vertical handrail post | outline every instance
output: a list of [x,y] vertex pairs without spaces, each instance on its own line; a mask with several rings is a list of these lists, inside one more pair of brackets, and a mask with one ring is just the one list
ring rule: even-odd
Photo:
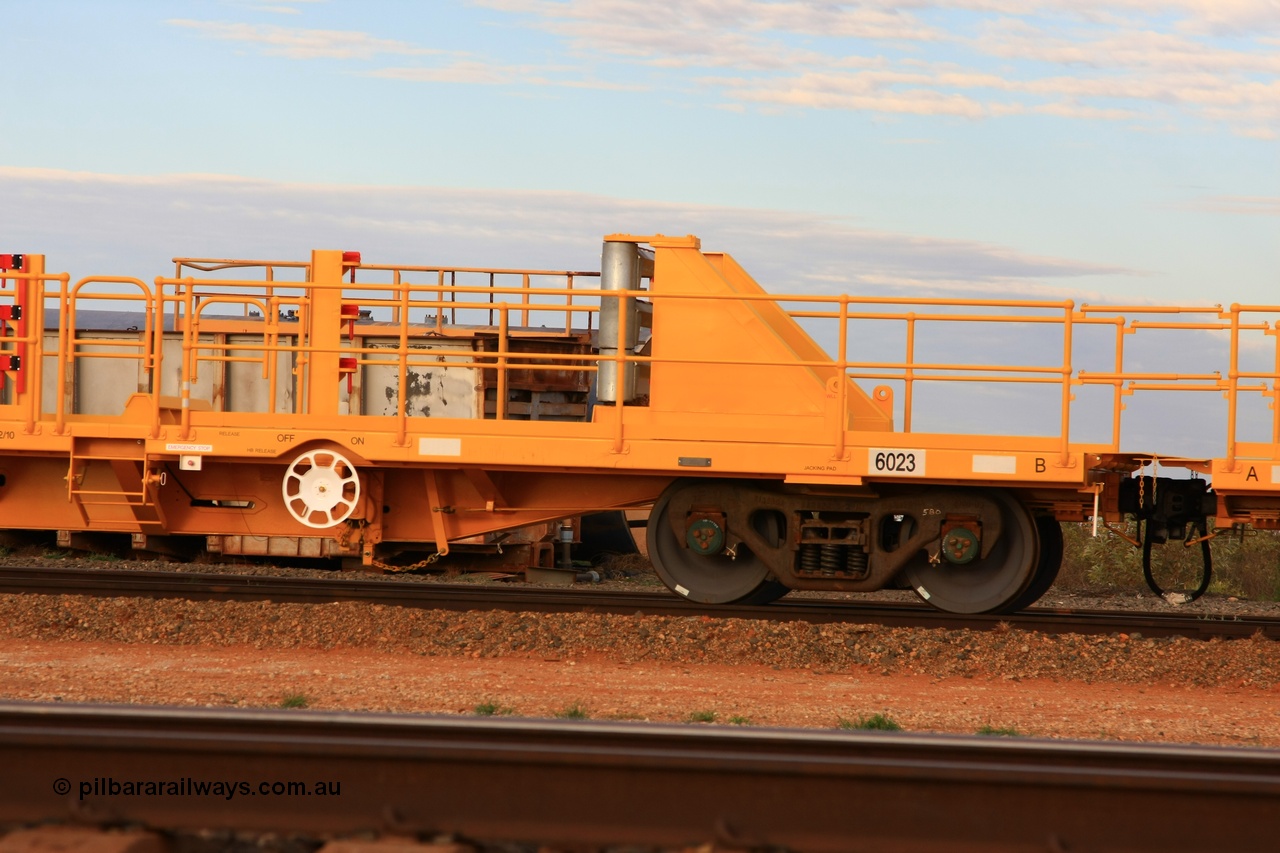
[[278,367],[280,353],[279,342],[279,327],[274,300],[266,301],[267,311],[264,320],[263,351],[263,377],[267,382],[267,412],[275,415],[279,380]]
[[846,433],[848,426],[848,352],[848,309],[850,296],[841,293],[838,338],[837,383],[837,411],[836,424],[837,428],[834,459],[838,461],[844,459],[846,452]]
[[1231,304],[1230,309],[1231,333],[1230,337],[1229,368],[1227,385],[1228,407],[1226,466],[1228,472],[1236,468],[1237,441],[1237,416],[1239,369],[1239,339],[1241,310],[1239,304]]
[[1123,317],[1117,317],[1113,320],[1116,330],[1116,340],[1113,388],[1113,414],[1112,437],[1112,451],[1118,453],[1120,448],[1123,402],[1123,373],[1124,355],[1125,321]]
[[916,324],[916,314],[909,311],[906,317],[906,343],[904,381],[904,416],[903,431],[909,434],[912,430],[913,396],[914,381],[914,351]]
[[160,401],[163,372],[165,297],[165,283],[163,278],[158,276],[155,280],[156,297],[154,310],[155,318],[152,326],[153,344],[153,356],[148,388],[151,407],[151,438],[158,438],[161,430],[160,423],[161,410]]
[[189,276],[184,282],[182,300],[185,311],[182,348],[183,356],[180,379],[180,441],[189,441],[191,431],[190,414],[191,377],[194,369],[194,357],[192,340],[196,323],[193,299],[194,280]]
[[[615,366],[615,376],[625,377],[627,357],[628,325],[627,311],[623,309],[627,305],[626,299],[634,293],[629,288],[606,293],[602,292],[602,297],[611,297],[618,300],[617,334],[616,347],[613,359]],[[619,392],[616,396],[614,407],[616,422],[612,452],[616,454],[624,453],[624,410],[627,394]]]
[[1271,379],[1271,406],[1273,413],[1272,438],[1272,444],[1280,444],[1280,322],[1273,327],[1268,323],[1269,328],[1267,333],[1273,337],[1274,361],[1273,373]]
[[407,393],[408,384],[407,369],[409,318],[409,288],[403,281],[399,270],[395,270],[393,285],[398,293],[398,303],[396,307],[399,323],[398,370],[397,421],[395,446],[407,446]]
[[438,271],[436,297],[436,331],[442,334],[444,323],[443,319],[444,309],[445,270],[442,269]]
[[496,304],[495,287],[495,274],[491,271],[488,275],[488,288],[487,298],[491,306],[488,312],[489,317],[488,321],[489,325],[493,325],[494,305]]
[[570,334],[572,330],[573,304],[573,295],[574,278],[573,273],[566,274],[566,290],[569,291],[566,297],[566,322],[565,331],[566,335]]
[[55,435],[66,435],[66,410],[67,372],[69,368],[73,367],[72,356],[69,350],[68,330],[69,314],[69,276],[64,276],[59,279],[58,301],[59,309],[58,349],[56,386],[57,398],[55,408]]
[[498,372],[495,406],[495,420],[506,420],[506,407],[508,388],[507,366],[508,362],[508,341],[509,327],[508,312],[509,304],[505,302],[495,304],[499,314],[499,331],[496,367]]
[[[264,301],[268,310],[268,315],[264,317],[266,328],[264,339],[264,345],[269,342],[271,346],[270,354],[264,351],[264,359],[269,359],[269,362],[264,361],[264,367],[268,381],[268,413],[276,414],[276,403],[280,379],[279,371],[280,344],[278,303],[274,286],[274,266],[266,265],[265,273]],[[292,366],[295,356],[290,353],[290,376],[293,376]]]
[[450,272],[450,288],[449,293],[451,306],[450,309],[450,324],[457,326],[457,304],[459,296],[457,289],[456,270]]
[[1064,314],[1063,327],[1064,340],[1063,345],[1061,412],[1061,452],[1060,467],[1070,467],[1070,405],[1072,400],[1073,356],[1074,300],[1067,300],[1063,305]]
[[[31,338],[31,345],[24,348],[29,354],[26,358],[27,364],[40,366],[42,375],[43,365],[44,287],[46,281],[42,276],[25,281],[15,280],[15,299],[18,292],[23,294],[20,300],[27,322],[19,327],[24,330],[19,334],[25,338]],[[29,385],[22,384],[20,397],[24,402],[24,434],[30,435],[35,433],[41,405],[41,383],[34,382]]]
[[16,302],[22,306],[23,318],[17,322],[18,337],[30,342],[15,345],[15,351],[20,353],[26,368],[19,372],[14,384],[17,398],[23,401],[25,418],[24,433],[28,435],[36,434],[43,404],[41,382],[26,382],[26,374],[38,370],[39,375],[43,376],[45,298],[46,281],[59,280],[64,288],[69,281],[69,275],[49,276],[45,274],[45,260],[43,255],[27,255],[24,267],[28,277],[14,279]]

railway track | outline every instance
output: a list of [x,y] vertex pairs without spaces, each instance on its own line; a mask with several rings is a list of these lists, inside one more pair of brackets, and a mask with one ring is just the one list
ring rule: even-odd
[[1044,633],[1108,634],[1121,632],[1151,637],[1240,638],[1258,634],[1280,640],[1280,619],[1261,617],[1229,617],[1124,611],[1080,611],[1033,608],[1013,615],[955,615],[914,604],[787,599],[765,606],[707,606],[689,602],[664,592],[625,592],[590,590],[550,590],[543,588],[478,588],[473,585],[340,578],[314,579],[175,572],[69,568],[4,568],[0,568],[0,593],[61,594],[253,601],[258,600],[305,603],[352,601],[429,609],[541,612],[582,612],[681,616],[707,614],[719,617],[819,623],[850,622],[890,626],[980,630],[1013,628]]
[[0,704],[0,824],[51,822],[139,825],[165,831],[216,828],[326,836],[372,832],[565,845],[717,845],[755,849],[824,851],[885,850],[1272,850],[1280,821],[1280,754],[1270,750],[842,732],[836,733],[532,720],[510,721],[336,713]]

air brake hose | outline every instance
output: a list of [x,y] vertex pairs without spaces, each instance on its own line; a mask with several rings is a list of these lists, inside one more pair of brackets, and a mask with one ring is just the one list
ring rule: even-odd
[[1143,538],[1143,572],[1147,585],[1156,595],[1173,602],[1172,596],[1181,595],[1182,599],[1173,603],[1188,603],[1197,599],[1203,595],[1211,582],[1212,568],[1212,559],[1209,540],[1203,537],[1200,542],[1202,554],[1202,573],[1199,586],[1193,591],[1180,593],[1168,593],[1160,587],[1154,578],[1151,567],[1151,551],[1153,542],[1150,521],[1147,521]]

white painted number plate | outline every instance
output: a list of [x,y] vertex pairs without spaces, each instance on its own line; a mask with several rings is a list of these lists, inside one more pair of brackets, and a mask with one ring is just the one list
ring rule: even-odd
[[870,474],[912,477],[924,477],[926,473],[926,452],[920,449],[882,448],[868,448],[868,470]]

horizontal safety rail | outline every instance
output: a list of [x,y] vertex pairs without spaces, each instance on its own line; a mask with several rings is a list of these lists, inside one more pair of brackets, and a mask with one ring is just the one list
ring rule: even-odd
[[[55,407],[55,431],[60,434],[66,432],[68,388],[78,359],[125,359],[138,361],[143,372],[158,377],[160,344],[163,325],[157,322],[156,302],[153,290],[139,279],[126,277],[96,276],[80,279],[67,291],[58,295],[59,317],[59,349],[57,387],[58,391]],[[139,339],[81,336],[77,315],[81,303],[86,301],[96,303],[140,305],[143,325]],[[153,383],[157,393],[153,397],[156,407],[153,413],[153,434],[158,425],[159,383]],[[125,287],[125,292],[101,289],[105,287]],[[93,347],[96,351],[84,351],[83,347]]]
[[[496,270],[387,267],[359,268],[362,274],[381,271],[393,277],[391,282],[282,282],[272,272],[281,262],[213,261],[183,258],[179,268],[200,270],[262,268],[265,279],[158,278],[159,310],[172,314],[172,327],[184,333],[184,396],[197,377],[200,362],[261,362],[272,408],[276,398],[278,355],[292,358],[299,378],[305,378],[310,360],[322,353],[342,357],[344,372],[371,365],[385,366],[389,357],[397,360],[401,389],[409,368],[439,363],[439,354],[414,352],[409,342],[446,337],[457,319],[469,319],[465,312],[482,312],[478,326],[494,325],[498,351],[448,355],[448,366],[470,366],[498,371],[498,399],[504,399],[508,371],[563,370],[568,364],[585,372],[594,372],[594,360],[568,358],[574,354],[513,353],[508,345],[511,338],[530,334],[530,322],[548,312],[563,317],[561,332],[581,334],[574,326],[575,317],[584,318],[589,331],[599,305],[574,302],[599,292],[573,286],[575,281],[599,274],[538,270]],[[329,346],[316,344],[314,325],[329,320],[311,317],[313,297],[322,290],[339,292],[342,322],[350,324],[351,338],[359,325],[362,336],[400,340],[395,350],[340,340]],[[231,323],[234,318],[257,321],[262,332],[258,341],[211,345],[200,340],[203,331]],[[397,400],[398,437],[403,441],[409,427],[404,393]],[[440,284],[457,280],[458,274],[483,274],[486,280],[482,285]],[[432,273],[434,280],[414,283],[405,275]],[[183,406],[184,431],[190,427],[189,406]],[[307,414],[306,401],[302,398],[296,413]],[[504,407],[498,406],[496,417],[505,417]],[[499,283],[514,276],[513,284]]]
[[[1227,382],[1228,413],[1226,463],[1227,469],[1235,469],[1238,452],[1239,393],[1243,391],[1259,391],[1271,399],[1272,421],[1270,458],[1280,458],[1280,360],[1280,319],[1261,324],[1265,334],[1272,338],[1272,369],[1268,371],[1245,371],[1240,368],[1241,332],[1259,328],[1258,324],[1244,322],[1244,315],[1264,314],[1280,317],[1280,305],[1248,305],[1232,304],[1223,316],[1230,329],[1231,338]],[[1242,385],[1240,380],[1263,380],[1262,386]]]
[[[1280,457],[1280,305],[1233,305],[1225,309],[1221,306],[1083,306],[1081,310],[1092,316],[1104,314],[1169,314],[1197,316],[1210,315],[1214,320],[1154,321],[1137,319],[1122,321],[1127,334],[1135,335],[1144,331],[1215,332],[1228,334],[1224,363],[1218,369],[1195,373],[1126,372],[1118,369],[1112,374],[1081,374],[1080,381],[1086,384],[1114,384],[1128,394],[1138,391],[1214,392],[1223,394],[1227,402],[1225,460],[1228,470],[1234,469],[1238,454],[1241,395],[1256,393],[1271,400],[1271,459]],[[1267,370],[1242,370],[1240,364],[1241,352],[1245,345],[1242,334],[1252,332],[1271,338],[1271,368]],[[1246,315],[1270,315],[1270,319],[1249,319]]]
[[[11,403],[12,409],[18,411],[24,435],[36,434],[41,417],[43,388],[41,380],[44,357],[44,338],[46,293],[53,287],[53,298],[63,300],[67,298],[70,275],[66,273],[50,274],[44,271],[42,263],[33,270],[31,266],[32,256],[27,256],[27,265],[23,271],[7,270],[3,273],[2,283],[6,288],[11,282],[15,288],[14,304],[21,305],[29,314],[24,324],[26,333],[6,338],[18,351],[28,354],[27,362],[32,380],[23,384],[17,400]],[[61,419],[57,431],[62,432]]]
[[[446,327],[445,315],[449,315],[448,324],[458,325],[457,311],[478,310],[487,312],[484,325],[497,326],[496,299],[499,295],[517,296],[522,325],[527,325],[535,312],[553,311],[564,314],[564,332],[573,332],[575,315],[583,314],[589,332],[593,328],[592,315],[597,309],[591,305],[574,305],[575,296],[590,298],[598,294],[600,273],[595,271],[550,270],[534,268],[506,268],[368,265],[354,261],[344,265],[352,275],[351,288],[372,294],[385,290],[385,295],[353,298],[352,304],[370,304],[392,309],[391,322],[398,322],[401,294],[427,293],[437,295],[435,300],[412,300],[411,308],[435,308],[434,323],[438,332]],[[197,284],[260,284],[304,286],[311,277],[310,264],[301,262],[190,258],[174,259],[178,270],[173,280],[185,280],[182,273],[187,270],[210,272],[232,269],[262,269],[265,277],[258,282],[235,282],[203,278],[190,280]],[[276,269],[300,271],[305,277],[301,282],[276,281]],[[565,296],[564,305],[538,303],[537,298]],[[478,279],[481,284],[467,284],[466,278]],[[519,283],[511,285],[502,283],[513,278]],[[354,280],[356,271],[362,278],[358,283]],[[584,286],[575,288],[575,283],[586,281]],[[417,277],[426,277],[421,281],[410,280]]]
[[[291,267],[309,275],[310,265],[270,262],[263,265],[265,279],[204,280],[191,277],[176,279],[156,278],[157,310],[162,317],[170,316],[173,330],[182,335],[180,402],[181,436],[185,441],[191,429],[192,388],[200,379],[200,363],[229,364],[243,362],[262,363],[262,376],[268,383],[268,412],[274,414],[280,379],[277,358],[280,353],[306,353],[306,347],[281,343],[280,319],[290,311],[289,322],[300,328],[306,325],[309,300],[305,294],[313,286],[301,281],[274,284],[274,270],[278,267]],[[216,343],[201,341],[204,328],[237,320],[261,328],[262,343],[237,344],[226,341]],[[177,267],[207,271],[260,266],[253,261],[203,261],[180,259]],[[159,395],[153,395],[155,424],[158,429],[160,413]],[[240,314],[216,314],[218,308],[240,308]],[[260,359],[236,353],[260,352]],[[163,355],[158,355],[157,366],[163,361]]]
[[[675,358],[653,349],[628,350],[628,326],[649,316],[624,316],[614,341],[599,340],[599,314],[608,300],[640,300],[653,313],[680,302],[771,303],[818,341],[827,357],[750,358],[751,366],[835,374],[846,379],[834,385],[832,432],[818,438],[842,458],[849,442],[849,395],[884,381],[902,389],[900,432],[917,430],[918,391],[922,383],[994,383],[1061,388],[1056,441],[1066,465],[1072,450],[1073,390],[1084,385],[1111,388],[1111,441],[1100,445],[1119,453],[1124,396],[1139,391],[1219,391],[1228,398],[1227,459],[1235,461],[1238,402],[1243,394],[1261,394],[1280,404],[1280,335],[1276,334],[1280,307],[1260,305],[1213,307],[1077,305],[1071,300],[955,299],[678,291],[668,288],[601,291],[598,272],[343,264],[341,281],[314,282],[312,265],[305,262],[175,258],[176,278],[156,278],[153,289],[135,278],[88,278],[69,286],[69,276],[38,275],[40,301],[60,308],[54,432],[65,434],[68,422],[67,391],[77,358],[135,358],[149,379],[154,434],[160,427],[165,336],[181,336],[181,424],[191,429],[191,391],[209,365],[259,364],[269,413],[276,414],[280,388],[309,379],[317,358],[341,359],[343,373],[393,366],[404,390],[409,371],[436,364],[489,371],[498,400],[492,417],[506,420],[509,378],[516,370],[537,374],[570,368],[585,375],[599,374],[603,362],[644,368],[666,363],[713,366],[744,363],[726,358]],[[1160,331],[1220,332],[1230,337],[1226,365],[1179,373],[1130,368],[1126,337]],[[954,332],[993,337],[1010,324],[1041,330],[1045,356],[1028,357],[1024,363],[993,363],[940,356],[935,342]],[[137,306],[144,317],[138,340],[86,336],[79,327],[78,308],[90,300]],[[1264,369],[1241,368],[1242,334],[1271,336],[1271,364]],[[559,335],[611,352],[516,349],[515,341]],[[1087,355],[1106,369],[1083,369],[1080,329],[1112,329],[1114,352],[1100,352],[1093,338]],[[415,345],[478,334],[493,340],[492,349],[416,350]],[[413,426],[403,389],[384,427],[403,444]],[[620,399],[599,417],[613,424],[615,449],[625,445],[625,411],[647,403]],[[889,343],[883,358],[856,352],[872,327]],[[27,344],[41,368],[42,324],[20,338],[6,337],[4,342]],[[38,386],[26,398],[28,430],[41,416]],[[312,399],[298,392],[287,415],[312,415]],[[1280,448],[1280,405],[1273,405],[1271,439]],[[323,295],[338,314],[317,316],[314,303]],[[28,274],[7,271],[8,281],[32,279]],[[342,323],[339,333],[321,326]]]
[[[511,351],[509,341],[534,312],[562,312],[568,317],[599,313],[601,299],[642,298],[655,305],[676,300],[734,300],[800,304],[807,308],[787,312],[796,320],[835,321],[841,333],[838,350],[846,353],[850,323],[894,322],[906,325],[906,343],[901,359],[877,361],[857,360],[846,357],[824,360],[752,361],[761,366],[790,366],[798,369],[835,368],[854,380],[902,380],[905,386],[903,431],[912,430],[913,388],[919,382],[1007,382],[1063,385],[1062,445],[1067,448],[1070,385],[1077,380],[1072,368],[1069,338],[1065,338],[1062,364],[986,364],[916,360],[914,350],[917,327],[926,323],[1045,323],[1069,330],[1073,323],[1101,322],[1075,315],[1071,303],[1010,300],[916,300],[912,306],[951,309],[982,309],[983,313],[937,313],[861,310],[868,307],[903,304],[897,298],[652,292],[648,290],[604,292],[571,286],[537,288],[535,302],[531,276],[540,275],[568,281],[579,273],[465,269],[456,272],[494,274],[493,283],[461,285],[410,282],[402,274],[440,271],[398,267],[381,268],[395,276],[393,283],[336,284],[271,281],[271,270],[282,263],[262,264],[268,279],[159,279],[149,330],[157,342],[134,350],[158,372],[164,360],[158,341],[168,317],[170,328],[183,334],[183,395],[199,379],[201,363],[258,362],[269,384],[268,399],[274,407],[279,353],[298,360],[298,372],[305,371],[308,356],[324,351],[355,359],[358,366],[385,364],[389,350],[343,342],[334,348],[319,348],[305,339],[311,293],[325,288],[342,291],[342,304],[388,312],[378,335],[401,341],[394,353],[402,376],[410,367],[438,362],[439,355],[413,352],[406,343],[442,332],[444,312],[481,309],[496,321],[496,351],[450,354],[448,366],[468,366],[497,371],[498,399],[505,397],[506,376],[513,370],[552,371],[570,365],[589,374],[597,371],[600,355],[585,353],[532,353]],[[239,343],[201,341],[202,331],[232,318],[254,319],[260,323],[261,339]],[[617,348],[617,363],[654,364],[665,360]],[[989,313],[998,308],[1062,312],[1053,317]],[[397,406],[398,436],[407,434],[408,422],[402,394]],[[729,363],[722,359],[665,359],[708,366]],[[842,421],[834,438],[836,452],[843,453],[846,431]],[[410,323],[416,311],[426,312],[435,323]],[[73,335],[60,345],[64,352],[85,341]],[[517,275],[517,284],[500,285],[498,275]],[[837,407],[843,412],[847,389],[841,386]],[[246,262],[226,262],[226,269],[242,269]],[[189,424],[190,406],[183,406],[184,423]],[[153,304],[143,289],[143,302]],[[158,399],[153,416],[159,421]],[[502,406],[495,417],[504,418]]]
[[293,269],[303,271],[304,279],[309,277],[310,263],[301,261],[229,259],[219,259],[187,257],[174,259],[176,269],[174,278],[183,278],[184,271],[189,270],[204,272],[213,272],[229,269],[245,269],[260,268],[264,270],[265,281],[273,281],[275,269]]
[[[583,313],[589,332],[593,327],[593,315],[599,308],[589,305],[574,306],[575,296],[598,297],[600,273],[595,271],[553,271],[534,269],[494,269],[465,267],[447,268],[423,266],[397,266],[361,265],[361,273],[391,273],[391,286],[399,293],[404,286],[408,292],[435,293],[438,298],[433,307],[437,307],[436,330],[443,331],[445,310],[450,311],[450,322],[456,324],[456,311],[477,308],[476,302],[488,302],[487,325],[496,325],[496,298],[501,295],[521,297],[515,307],[521,314],[521,325],[528,326],[533,312],[551,310],[557,314],[564,311],[564,333],[573,332],[575,315]],[[564,306],[541,304],[534,301],[538,297],[546,298],[564,296]],[[479,285],[458,284],[459,275],[478,277],[486,283]],[[434,276],[435,283],[415,283],[405,280],[405,276]],[[485,296],[486,300],[459,301],[458,297],[463,295]],[[519,278],[519,285],[502,285],[501,281],[508,278]],[[575,282],[583,280],[596,284],[575,289]]]

